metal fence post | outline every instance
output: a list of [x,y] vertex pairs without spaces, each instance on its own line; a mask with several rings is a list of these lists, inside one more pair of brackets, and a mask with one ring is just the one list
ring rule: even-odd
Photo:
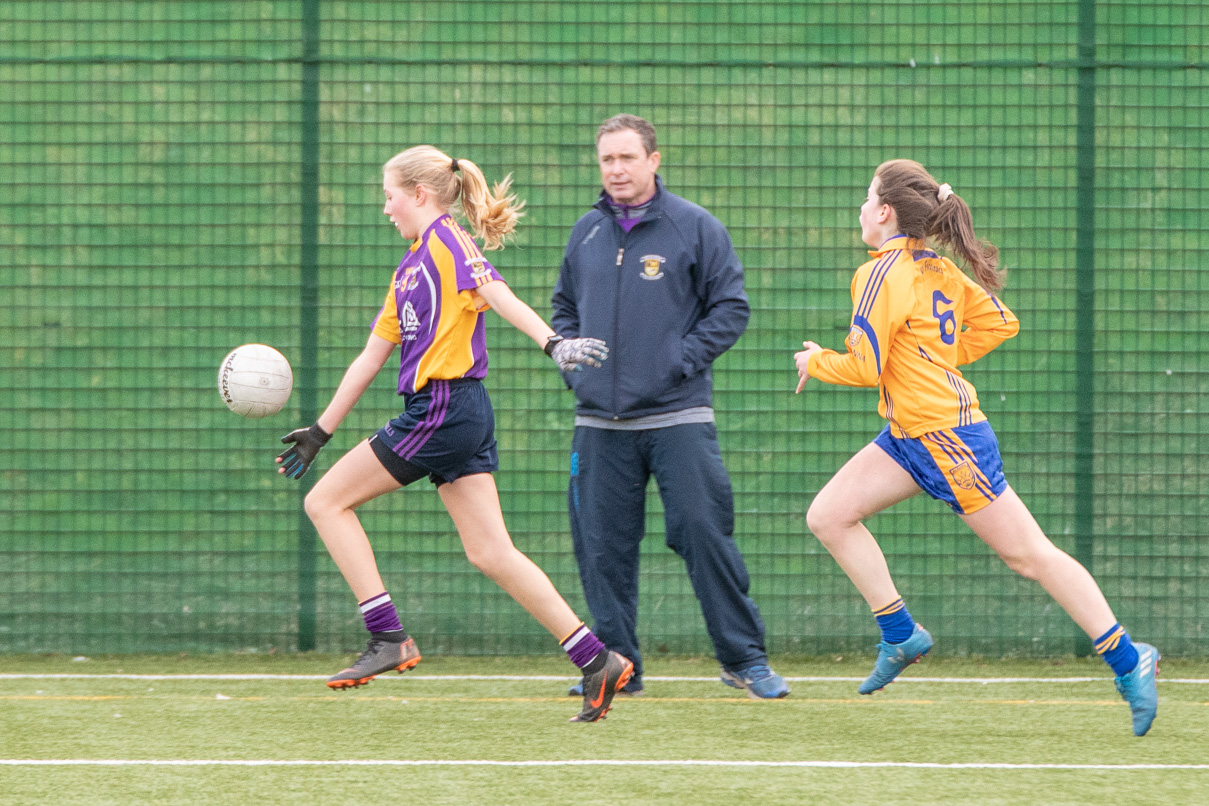
[[[300,382],[299,389],[301,422],[310,423],[317,419],[319,292],[318,272],[319,214],[319,116],[320,0],[302,0],[302,19],[300,195],[301,202],[300,261]],[[310,475],[300,487],[298,542],[298,650],[314,651],[316,644],[316,543],[314,530],[300,504],[313,483],[314,477]]]
[[[1095,425],[1095,365],[1094,361],[1095,333],[1095,158],[1096,33],[1095,0],[1080,0],[1078,16],[1077,118],[1076,145],[1077,181],[1076,204],[1075,390],[1076,399],[1074,513],[1075,556],[1089,571],[1093,571],[1095,499],[1094,429]],[[1080,656],[1092,654],[1091,640],[1080,630],[1076,630],[1075,653]]]

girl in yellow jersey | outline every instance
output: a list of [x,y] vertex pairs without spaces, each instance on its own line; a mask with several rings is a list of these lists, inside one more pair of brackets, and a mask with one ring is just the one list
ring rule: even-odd
[[[948,504],[1015,572],[1040,583],[1093,640],[1097,651],[1114,670],[1118,689],[1131,708],[1134,734],[1144,735],[1157,710],[1156,676],[1159,653],[1147,644],[1133,643],[1114,615],[1093,577],[1080,563],[1053,545],[1005,479],[997,442],[972,386],[959,371],[1019,332],[1018,319],[994,295],[1003,286],[996,247],[976,237],[968,205],[946,184],[939,184],[921,165],[910,160],[893,160],[878,166],[859,216],[863,241],[873,249],[870,260],[858,269],[852,283],[853,315],[843,354],[807,341],[795,356],[800,392],[811,376],[828,383],[880,389],[879,412],[889,423],[877,438],[846,463],[816,496],[807,513],[808,525],[848,575],[871,608],[883,633],[875,668],[858,690],[865,695],[881,689],[932,648],[932,636],[913,620],[891,578],[884,555],[861,521],[922,491]],[[928,243],[950,247],[974,273],[973,280]]]
[[422,659],[414,641],[405,631],[379,572],[370,542],[354,510],[364,503],[427,477],[432,481],[460,536],[468,559],[508,593],[560,641],[571,661],[583,671],[584,708],[572,721],[592,722],[602,718],[634,670],[631,661],[607,649],[574,613],[541,569],[514,547],[505,525],[493,473],[498,467],[493,410],[482,381],[488,370],[484,317],[488,307],[540,344],[565,372],[599,364],[608,354],[604,342],[592,338],[563,339],[525,303],[519,300],[450,212],[458,203],[473,232],[491,249],[499,248],[517,223],[522,203],[508,193],[509,179],[490,189],[480,169],[470,160],[455,160],[432,146],[415,146],[395,156],[383,166],[384,213],[409,247],[394,273],[364,349],[348,369],[327,408],[314,425],[291,432],[281,440],[292,446],[277,458],[281,474],[299,479],[396,349],[401,348],[398,393],[404,397],[404,411],[340,458],[305,497],[305,510],[358,600],[370,640],[358,660],[328,680],[328,687],[342,689],[363,685],[385,671],[411,669]]

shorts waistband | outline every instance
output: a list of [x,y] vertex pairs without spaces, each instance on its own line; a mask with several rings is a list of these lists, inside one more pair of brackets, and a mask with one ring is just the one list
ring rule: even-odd
[[483,379],[477,378],[462,377],[453,379],[430,379],[427,385],[436,384],[444,384],[450,386],[454,386],[470,384],[481,384]]
[[482,379],[476,378],[456,378],[454,379],[429,379],[425,386],[416,392],[403,396],[405,401],[410,401],[414,396],[429,393],[434,389],[441,386],[452,389],[463,386],[476,385],[482,385]]

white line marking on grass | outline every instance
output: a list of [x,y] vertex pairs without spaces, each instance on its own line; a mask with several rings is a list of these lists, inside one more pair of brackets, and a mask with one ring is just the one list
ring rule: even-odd
[[[328,675],[215,673],[207,674],[71,674],[65,673],[43,674],[0,673],[0,680],[15,679],[116,679],[139,680],[227,680],[231,681],[280,680],[326,680]],[[1046,678],[1013,677],[991,678],[953,677],[898,677],[895,682],[964,684],[1057,683],[1111,682],[1112,678],[1108,675],[1100,677],[1068,677]],[[381,675],[375,680],[434,681],[543,681],[574,682],[580,678],[563,675],[426,675]],[[785,676],[785,680],[791,682],[861,682],[866,678],[833,676]],[[720,682],[718,677],[661,676],[644,676],[644,682]],[[1207,685],[1209,679],[1176,679],[1159,677],[1156,682]]]
[[1143,770],[1209,770],[1209,764],[1101,764],[983,763],[808,761],[670,760],[614,760],[610,759],[538,760],[360,760],[164,760],[142,759],[133,760],[113,759],[0,759],[0,766],[145,766],[188,767],[222,766],[243,767],[293,767],[308,766],[331,767],[411,767],[434,766],[541,767],[590,766],[645,767],[744,767],[821,768],[901,768],[924,769],[1072,770],[1128,771]]

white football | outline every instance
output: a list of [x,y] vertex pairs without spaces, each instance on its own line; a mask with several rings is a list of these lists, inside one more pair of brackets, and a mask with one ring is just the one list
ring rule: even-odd
[[253,419],[263,418],[274,414],[282,409],[288,400],[292,389],[292,370],[286,358],[274,348],[261,344],[247,344],[236,348],[227,355],[220,366],[218,377],[218,389],[223,400],[229,409],[239,415]]

